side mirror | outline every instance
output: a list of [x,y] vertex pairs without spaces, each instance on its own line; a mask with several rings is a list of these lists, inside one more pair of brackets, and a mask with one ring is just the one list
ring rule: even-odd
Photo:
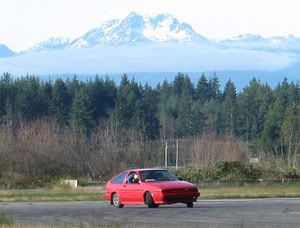
[[178,180],[183,181],[184,179],[182,177],[178,177]]

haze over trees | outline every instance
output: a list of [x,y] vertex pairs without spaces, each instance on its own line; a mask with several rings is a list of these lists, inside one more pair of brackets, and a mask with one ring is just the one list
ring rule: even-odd
[[[200,75],[197,84],[192,83],[188,75],[178,73],[172,82],[165,81],[154,88],[148,85],[142,85],[124,75],[119,86],[113,80],[96,77],[88,81],[80,81],[76,78],[65,80],[43,81],[33,75],[15,79],[6,72],[0,79],[0,177],[9,172],[14,177],[21,173],[31,176],[45,176],[68,175],[75,176],[90,175],[95,178],[106,174],[110,171],[128,167],[160,165],[163,152],[164,140],[180,139],[192,141],[184,150],[191,151],[185,160],[186,164],[192,163],[193,157],[205,160],[195,149],[201,139],[206,138],[216,143],[222,141],[244,146],[238,147],[255,155],[261,152],[286,159],[288,167],[297,167],[297,157],[300,152],[300,85],[285,79],[274,88],[253,78],[243,90],[237,91],[233,81],[229,80],[221,91],[217,75],[210,76]],[[222,149],[213,152],[218,160]]]

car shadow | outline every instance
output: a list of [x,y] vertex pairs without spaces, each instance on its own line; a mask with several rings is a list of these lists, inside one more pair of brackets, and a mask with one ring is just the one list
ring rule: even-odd
[[150,208],[145,205],[125,205],[123,209],[127,208],[134,209],[140,209],[138,210],[142,209],[153,210],[166,209],[170,209],[175,208],[173,209],[180,208],[185,208],[189,210],[193,209],[194,208],[205,208],[208,206],[194,205],[194,207],[190,208],[186,207],[188,206],[182,205],[171,206],[169,205],[160,205],[159,207],[155,208]]

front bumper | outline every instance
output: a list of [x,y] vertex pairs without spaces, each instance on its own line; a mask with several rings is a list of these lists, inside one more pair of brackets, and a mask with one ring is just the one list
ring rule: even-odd
[[154,192],[152,195],[155,203],[158,204],[165,204],[178,203],[182,203],[195,202],[200,195],[200,192],[180,192],[176,193],[160,192]]

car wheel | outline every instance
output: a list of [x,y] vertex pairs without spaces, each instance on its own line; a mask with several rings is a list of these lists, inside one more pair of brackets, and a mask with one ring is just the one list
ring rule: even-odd
[[154,208],[160,206],[157,204],[155,204],[151,195],[148,191],[145,195],[145,202],[149,208]]
[[120,199],[117,193],[113,193],[112,198],[112,204],[117,208],[121,208],[125,205],[121,204],[121,203]]
[[193,202],[189,202],[186,204],[188,208],[192,208],[193,206]]

